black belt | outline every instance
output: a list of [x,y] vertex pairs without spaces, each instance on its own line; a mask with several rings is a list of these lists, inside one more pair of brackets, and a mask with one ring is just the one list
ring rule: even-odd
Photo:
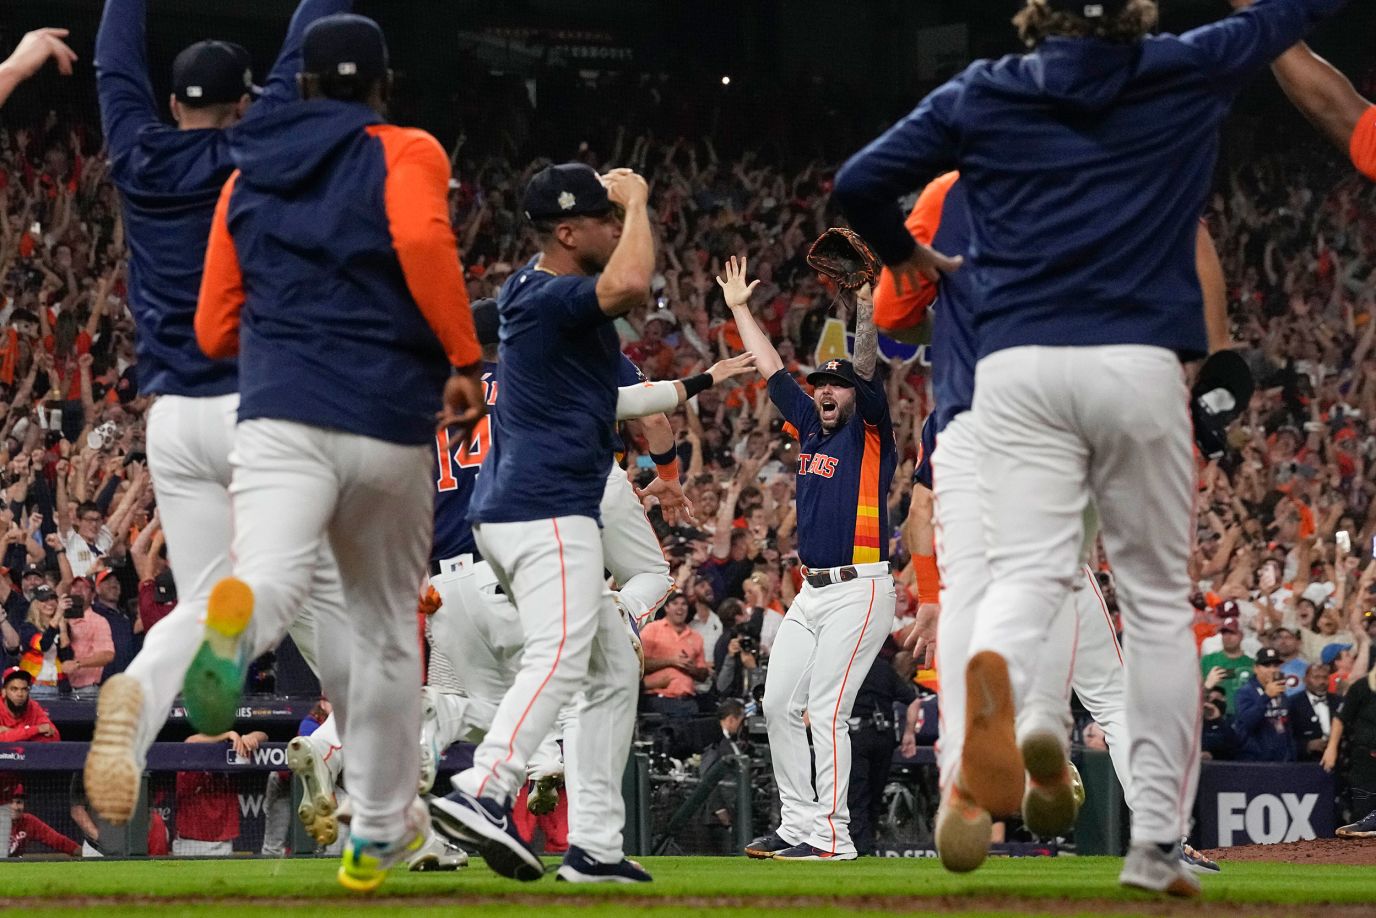
[[809,585],[818,588],[834,584],[857,580],[860,576],[855,566],[849,565],[833,569],[827,569],[811,573],[805,574],[804,578]]
[[429,571],[431,576],[440,576],[442,572],[440,561],[432,559],[429,566]]

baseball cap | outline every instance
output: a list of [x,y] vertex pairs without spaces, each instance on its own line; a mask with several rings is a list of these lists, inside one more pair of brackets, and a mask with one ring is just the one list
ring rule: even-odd
[[3,678],[0,685],[7,685],[13,679],[17,678],[22,679],[30,684],[33,682],[33,675],[16,665],[8,668],[4,671]]
[[1334,642],[1325,646],[1321,652],[1320,659],[1323,664],[1331,666],[1337,659],[1341,653],[1354,647],[1351,643],[1340,643]]
[[1218,604],[1216,608],[1216,614],[1223,619],[1232,618],[1237,619],[1240,614],[1240,609],[1236,601],[1229,599]]
[[193,107],[236,102],[246,95],[254,95],[250,57],[246,49],[235,43],[216,40],[196,42],[178,54],[173,63],[173,92],[179,102]]
[[114,572],[110,569],[106,568],[99,571],[93,576],[93,582],[96,586],[100,584],[106,579],[113,576]]
[[169,569],[165,570],[155,578],[155,598],[157,602],[165,604],[177,601],[177,593],[174,579]]
[[473,302],[471,307],[476,336],[480,346],[486,347],[498,344],[499,340],[499,315],[496,301],[491,298],[482,298]]
[[344,13],[321,18],[308,27],[303,40],[303,72],[319,76],[341,76],[355,78],[365,84],[386,78],[389,64],[389,53],[383,33],[375,21],[357,14]]
[[1227,617],[1222,622],[1219,629],[1221,633],[1241,633],[1240,623],[1237,617]]
[[44,585],[35,589],[32,597],[33,601],[49,601],[54,600],[58,597],[56,593],[50,586]]
[[1128,0],[1048,0],[1048,7],[1054,11],[1069,13],[1085,19],[1095,19],[1115,16],[1126,7]]
[[847,360],[830,360],[809,373],[806,381],[813,386],[839,381],[845,385],[852,387],[856,386],[856,379],[851,361]]
[[523,209],[528,219],[533,220],[604,214],[612,210],[612,204],[597,172],[583,163],[569,162],[546,167],[532,177],[526,187],[523,200]]
[[1272,648],[1262,648],[1257,654],[1255,660],[1255,664],[1259,666],[1275,666],[1279,665],[1283,662],[1277,651]]
[[45,576],[44,569],[38,565],[33,563],[29,563],[23,568],[22,577],[35,576],[41,577]]

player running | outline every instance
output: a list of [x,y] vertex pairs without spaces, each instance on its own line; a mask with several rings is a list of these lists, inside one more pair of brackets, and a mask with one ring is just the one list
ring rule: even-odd
[[1099,508],[1125,611],[1128,728],[1135,797],[1131,846],[1120,880],[1125,885],[1183,896],[1199,896],[1199,883],[1178,860],[1199,774],[1199,685],[1187,605],[1193,460],[1182,360],[1204,355],[1207,347],[1194,254],[1197,222],[1210,182],[1219,125],[1240,85],[1340,4],[1339,0],[1263,0],[1252,9],[1180,36],[1145,37],[1157,18],[1151,0],[1035,0],[1015,19],[1031,53],[974,65],[930,95],[915,111],[845,165],[834,191],[857,229],[906,285],[960,265],[913,241],[894,202],[935,172],[959,166],[969,199],[978,348],[974,405],[980,502],[992,580],[977,613],[966,675],[968,704],[959,782],[977,806],[1000,815],[1019,810],[1025,769],[1013,723],[1018,706],[1028,693],[1035,654],[1078,569],[1086,504]]
[[[238,401],[239,377],[235,361],[208,359],[196,345],[193,322],[213,212],[222,187],[233,170],[229,146],[252,99],[248,54],[240,45],[206,40],[184,49],[174,61],[172,110],[177,126],[163,125],[147,72],[145,0],[107,0],[96,43],[97,84],[113,182],[121,192],[130,251],[129,304],[137,324],[139,391],[158,396],[148,415],[147,452],[180,604],[148,632],[142,649],[125,672],[109,679],[101,689],[94,735],[85,770],[86,791],[95,810],[114,825],[126,824],[134,812],[147,751],[166,718],[202,637],[201,620],[211,586],[228,573],[231,537],[229,456]],[[295,100],[303,32],[318,18],[351,8],[351,0],[303,0],[293,19],[279,57],[253,112],[268,114]],[[291,631],[304,658],[315,669],[314,620],[322,606],[343,603],[332,560],[326,556],[315,568],[310,599]]]
[[[865,675],[892,627],[896,594],[888,560],[888,492],[897,463],[893,429],[882,382],[876,378],[877,340],[868,288],[858,292],[854,361],[831,360],[808,375],[811,398],[797,385],[748,308],[749,295],[759,280],[746,284],[746,259],[732,256],[718,281],[746,347],[754,356],[773,403],[801,440],[796,483],[799,557],[803,563],[803,587],[788,611],[773,644],[763,701],[774,773],[782,805],[779,829],[750,843],[745,852],[751,857],[781,860],[854,860],[858,854],[850,838],[847,799],[851,755],[847,721]],[[806,710],[811,726],[811,748],[803,718]]]
[[232,146],[237,170],[226,183],[215,210],[195,326],[201,348],[213,358],[241,354],[244,383],[233,449],[234,573],[214,586],[207,606],[205,650],[213,651],[222,686],[237,700],[243,664],[294,616],[308,589],[311,563],[327,542],[335,552],[349,605],[320,620],[317,642],[322,688],[334,705],[342,744],[362,751],[344,762],[354,819],[337,877],[347,889],[376,889],[390,867],[424,846],[430,820],[414,789],[418,766],[420,662],[413,615],[432,534],[431,452],[437,409],[444,405],[444,422],[470,428],[482,414],[479,355],[448,210],[449,160],[435,138],[422,131],[391,126],[382,119],[391,86],[386,43],[376,22],[357,15],[334,15],[312,24],[303,39],[302,101],[244,123]]

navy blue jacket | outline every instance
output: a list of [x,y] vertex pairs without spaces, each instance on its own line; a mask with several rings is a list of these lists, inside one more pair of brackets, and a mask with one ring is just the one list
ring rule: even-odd
[[318,99],[251,114],[232,132],[231,153],[237,168],[223,188],[212,221],[195,328],[201,348],[215,358],[241,353],[239,421],[266,418],[296,422],[402,444],[432,444],[443,387],[453,367],[475,366],[480,358],[448,209],[449,160],[439,143],[424,131],[387,125],[368,105]]
[[889,265],[898,264],[915,250],[896,200],[944,170],[959,169],[970,202],[972,242],[962,271],[970,271],[980,295],[975,309],[979,356],[1022,345],[1077,346],[1144,344],[1169,348],[1191,358],[1207,350],[1195,256],[1197,225],[1211,181],[1218,145],[1217,130],[1241,86],[1346,0],[1259,0],[1253,6],[1181,36],[1159,35],[1128,45],[1092,39],[1048,38],[1033,53],[977,62],[927,97],[912,113],[851,159],[837,176],[834,192],[853,226]]
[[1288,712],[1284,695],[1269,699],[1254,677],[1237,690],[1234,697],[1235,713],[1233,723],[1239,746],[1236,756],[1237,761],[1270,762],[1286,762],[1295,760],[1294,744],[1288,722]]
[[[110,154],[110,175],[124,200],[124,226],[129,245],[129,305],[138,328],[138,382],[140,394],[203,396],[225,395],[239,389],[234,360],[209,360],[197,345],[193,322],[215,200],[234,167],[228,152],[233,129],[182,130],[164,122],[148,76],[146,0],[107,0],[96,39],[96,85],[100,94],[100,116]],[[301,68],[301,43],[308,25],[325,16],[350,11],[354,0],[301,0],[273,70],[253,111],[268,110],[296,99],[296,74]]]

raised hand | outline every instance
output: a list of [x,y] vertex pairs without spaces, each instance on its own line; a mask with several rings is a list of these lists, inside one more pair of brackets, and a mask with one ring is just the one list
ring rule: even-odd
[[40,28],[26,34],[7,60],[0,64],[0,70],[7,70],[13,73],[18,83],[32,76],[51,58],[63,75],[71,75],[73,71],[72,65],[77,59],[75,52],[62,40],[68,36],[69,30],[61,28]]
[[722,289],[727,305],[734,308],[747,306],[751,293],[760,282],[758,278],[747,285],[745,279],[747,271],[747,259],[743,257],[730,256],[722,274],[715,279]]
[[645,204],[648,199],[648,186],[644,178],[628,168],[618,168],[611,170],[600,177],[611,202],[624,208],[629,207],[633,204]]
[[647,511],[657,503],[666,522],[672,525],[698,525],[693,513],[693,505],[684,492],[680,481],[656,478],[643,489],[636,488],[635,493]]
[[726,380],[751,373],[755,368],[755,359],[753,354],[749,352],[724,359],[712,365],[706,372],[712,377],[714,386]]

